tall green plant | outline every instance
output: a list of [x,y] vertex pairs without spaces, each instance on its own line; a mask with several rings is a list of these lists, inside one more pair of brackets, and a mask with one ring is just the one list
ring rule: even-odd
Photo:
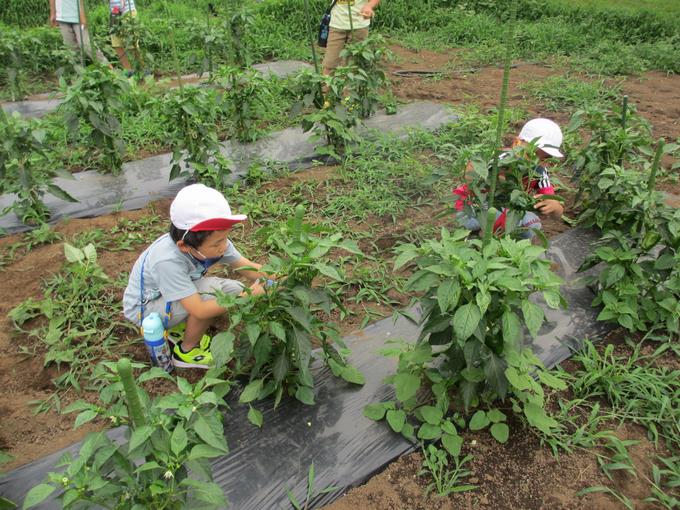
[[12,211],[26,224],[37,224],[47,221],[50,217],[50,212],[41,199],[47,193],[66,201],[73,202],[78,201],[60,187],[53,183],[53,179],[58,175],[65,178],[73,178],[68,172],[57,170],[49,152],[52,141],[48,137],[48,132],[43,127],[41,121],[33,119],[24,119],[17,113],[8,117],[0,110],[0,194],[14,194],[16,198],[13,203],[0,211],[0,217]]
[[[301,114],[301,123],[303,131],[314,131],[314,139],[319,140],[324,140],[325,144],[317,147],[318,152],[340,159],[344,157],[347,147],[359,139],[354,129],[358,120],[358,112],[345,101],[343,95],[348,79],[348,74],[336,73],[330,76],[325,76],[305,70],[297,76],[295,87],[298,100],[291,109],[291,117]],[[322,88],[326,90],[325,94],[320,93]]]
[[216,96],[213,90],[200,87],[184,87],[178,90],[167,92],[162,101],[162,115],[169,129],[169,142],[172,148],[170,180],[180,177],[192,176],[199,181],[216,188],[224,187],[227,183],[229,171],[229,163],[220,151],[220,145],[217,137],[216,120],[218,110]]
[[71,85],[67,85],[66,80],[61,77],[60,84],[65,96],[60,108],[63,113],[68,133],[73,140],[82,140],[81,123],[85,128],[85,140],[102,153],[105,163],[104,170],[116,175],[121,172],[125,150],[122,127],[120,120],[124,107],[124,98],[130,91],[130,83],[119,74],[99,63],[94,63],[85,68],[76,67],[76,77]]
[[384,39],[381,35],[372,34],[365,40],[346,45],[339,56],[348,60],[348,66],[344,68],[339,68],[335,71],[346,75],[347,97],[344,101],[349,102],[351,108],[358,108],[360,117],[365,119],[369,117],[375,112],[380,101],[382,90],[388,86],[388,81],[384,69],[384,60],[392,54],[387,47]]
[[[419,294],[421,332],[416,345],[389,349],[388,354],[399,356],[398,372],[387,379],[396,388],[396,400],[371,405],[366,408],[366,415],[374,419],[386,418],[394,430],[408,436],[414,436],[413,426],[406,419],[411,415],[420,421],[416,437],[425,440],[441,439],[444,446],[453,456],[459,455],[461,442],[456,427],[465,426],[465,420],[452,414],[450,409],[468,409],[483,405],[493,405],[496,400],[510,398],[515,412],[523,414],[531,425],[547,432],[558,426],[544,409],[544,391],[535,378],[553,387],[563,387],[563,383],[545,372],[540,361],[523,342],[524,330],[535,338],[545,320],[544,310],[531,295],[541,295],[548,307],[555,308],[566,305],[560,293],[561,279],[552,272],[543,248],[532,245],[529,240],[516,241],[508,237],[488,239],[485,243],[478,239],[467,239],[468,232],[463,230],[452,232],[442,228],[440,240],[430,240],[419,246],[408,244],[397,247],[396,271],[412,261],[416,268],[406,285],[406,289]],[[495,438],[504,443],[509,438],[505,415],[497,409],[476,411],[468,423],[469,428],[476,430],[488,427]]]
[[[238,369],[249,373],[249,382],[240,395],[240,402],[248,403],[273,395],[277,406],[285,392],[306,404],[314,404],[314,381],[310,370],[313,343],[321,346],[320,356],[336,375],[352,383],[363,384],[363,375],[346,361],[347,349],[340,337],[336,326],[329,320],[333,310],[344,310],[338,298],[330,288],[317,283],[322,276],[336,282],[342,280],[341,271],[326,259],[331,250],[341,249],[356,254],[362,254],[354,242],[342,241],[340,233],[321,237],[327,230],[304,223],[304,206],[297,206],[294,216],[283,225],[266,227],[259,233],[277,254],[270,257],[270,262],[262,267],[262,271],[279,279],[278,284],[268,288],[264,296],[254,298],[248,297],[218,296],[218,302],[228,310],[230,320],[229,329],[213,338],[211,350],[217,366],[222,366],[235,356]],[[251,420],[261,424],[261,415],[253,411]]]
[[220,68],[217,74],[217,83],[225,88],[222,98],[222,108],[224,113],[234,124],[234,131],[237,139],[242,142],[250,142],[256,139],[258,133],[257,122],[266,106],[264,99],[267,83],[260,73],[252,69],[246,69],[225,66]]

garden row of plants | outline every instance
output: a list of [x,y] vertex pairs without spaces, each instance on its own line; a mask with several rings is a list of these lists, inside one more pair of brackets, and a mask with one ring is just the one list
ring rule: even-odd
[[318,152],[338,156],[348,144],[357,141],[357,121],[374,113],[379,103],[394,104],[385,100],[386,77],[381,68],[386,52],[384,41],[377,35],[344,49],[350,63],[328,78],[316,72],[302,72],[291,80],[266,79],[247,66],[247,59],[230,66],[220,66],[211,73],[212,87],[182,85],[180,78],[178,89],[163,90],[129,81],[97,62],[85,68],[76,66],[73,81],[69,84],[62,78],[64,99],[57,113],[44,119],[24,119],[17,114],[6,116],[0,112],[0,128],[4,141],[0,161],[0,193],[15,193],[16,201],[1,214],[13,211],[24,223],[35,224],[49,220],[49,212],[41,200],[45,192],[70,201],[76,200],[51,181],[56,177],[69,178],[72,166],[93,167],[102,172],[118,174],[125,159],[132,159],[142,151],[147,153],[171,150],[172,156],[170,178],[192,178],[218,188],[224,188],[228,183],[231,164],[221,152],[220,139],[229,136],[241,142],[251,142],[263,134],[262,123],[277,125],[282,117],[300,122],[305,131],[314,130],[325,143]]
[[[258,3],[236,0],[215,7],[211,2],[174,1],[139,4],[139,17],[127,20],[115,28],[121,37],[132,45],[138,44],[144,62],[134,61],[140,72],[145,70],[165,74],[173,70],[175,62],[168,49],[175,45],[184,72],[207,72],[217,65],[230,62],[234,52],[231,38],[245,36],[248,40],[252,59],[259,61],[270,59],[312,59],[307,43],[303,0],[289,0]],[[516,57],[553,60],[559,57],[569,59],[580,69],[606,74],[630,74],[652,69],[678,73],[680,31],[673,17],[643,11],[633,12],[552,5],[548,8],[541,2],[524,0],[515,23],[521,35],[514,50]],[[382,7],[373,27],[411,47],[437,49],[463,47],[471,49],[466,59],[476,63],[497,63],[503,56],[502,22],[496,14],[503,11],[493,1],[455,2],[444,0],[429,2],[427,9],[421,9],[406,1],[398,0]],[[40,81],[68,67],[69,57],[56,30],[48,28],[18,29],[9,25],[0,30],[0,65],[7,70],[0,78],[0,84],[9,89],[8,99],[16,99],[28,92],[46,90]],[[115,59],[109,44],[109,17],[106,4],[87,2],[91,33],[98,47]],[[310,4],[315,19],[328,7],[322,0],[312,0]],[[241,33],[238,27],[245,22],[250,25],[249,31]],[[4,17],[10,24],[17,15]],[[22,0],[17,6],[25,2],[29,8],[32,0]],[[38,24],[46,23],[47,17]]]

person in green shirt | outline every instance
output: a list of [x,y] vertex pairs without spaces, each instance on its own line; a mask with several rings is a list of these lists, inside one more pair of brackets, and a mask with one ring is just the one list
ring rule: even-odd
[[86,54],[93,60],[96,58],[101,63],[111,67],[108,61],[101,51],[97,49],[95,55],[92,54],[92,48],[87,28],[87,24],[83,4],[84,0],[49,0],[50,4],[50,26],[59,27],[65,44],[71,47],[76,51],[80,51],[81,46]]
[[326,50],[322,66],[324,75],[330,75],[340,63],[340,54],[346,44],[366,39],[371,21],[375,14],[374,10],[381,0],[337,0],[331,11],[331,20],[329,26],[329,32]]

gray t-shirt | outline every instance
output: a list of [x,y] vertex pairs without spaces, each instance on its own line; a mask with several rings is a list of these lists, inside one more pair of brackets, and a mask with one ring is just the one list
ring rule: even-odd
[[[167,302],[179,301],[198,292],[194,282],[202,277],[205,272],[204,266],[191,255],[181,252],[168,233],[159,238],[142,253],[133,266],[123,298],[123,311],[126,318],[134,323],[138,322],[138,316],[141,305],[140,277],[142,265],[144,262],[144,302],[161,298]],[[228,245],[223,257],[216,263],[231,264],[242,257],[230,240]]]

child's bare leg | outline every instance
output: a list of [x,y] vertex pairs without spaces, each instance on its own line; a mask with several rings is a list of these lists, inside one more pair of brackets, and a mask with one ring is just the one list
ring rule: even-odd
[[207,330],[214,320],[213,318],[205,319],[199,319],[189,314],[186,321],[186,327],[183,340],[180,346],[185,353],[196,347]]
[[127,70],[132,70],[132,68],[127,56],[124,48],[120,47],[116,47],[115,49],[120,62],[123,68]]

